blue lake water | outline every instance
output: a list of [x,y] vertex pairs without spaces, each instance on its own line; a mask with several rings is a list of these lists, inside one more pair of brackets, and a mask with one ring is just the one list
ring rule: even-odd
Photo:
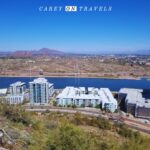
[[[114,79],[96,78],[81,78],[77,79],[73,78],[66,78],[60,77],[62,78],[54,77],[50,77],[46,78],[49,82],[54,83],[54,87],[57,89],[66,87],[67,86],[75,86],[92,87],[98,87],[96,88],[107,87],[111,89],[109,90],[116,91],[120,90],[120,88],[137,88],[146,89],[150,89],[150,80],[145,79],[147,78],[143,78],[140,80],[122,79]],[[10,84],[11,84],[17,81],[21,81],[26,83],[28,87],[28,83],[34,79],[36,78],[24,77],[0,77],[0,88],[8,88]]]

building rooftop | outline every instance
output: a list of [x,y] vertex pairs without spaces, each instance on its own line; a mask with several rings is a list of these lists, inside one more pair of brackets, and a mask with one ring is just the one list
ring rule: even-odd
[[87,92],[86,89],[82,87],[81,89],[81,87],[77,88],[73,87],[67,87],[56,97],[60,99],[62,98],[63,99],[87,99],[102,100],[106,103],[115,103],[117,106],[117,102],[116,100],[113,96],[109,89],[107,88],[102,88],[100,89],[92,87],[87,88]]
[[43,78],[36,78],[38,79],[34,79],[33,82],[36,83],[47,83],[48,82],[47,79]]
[[7,93],[7,89],[0,89],[0,96],[2,94],[6,94]]
[[49,87],[52,87],[54,84],[53,83],[49,83]]
[[53,83],[51,83],[50,84],[47,79],[43,78],[37,78],[35,79],[31,82],[28,83],[38,83],[36,84],[40,83],[38,84],[45,83],[49,83],[49,85],[49,87],[53,86]]
[[100,91],[100,95],[102,100],[106,103],[113,103],[117,105],[117,101],[116,100],[113,96],[111,92],[108,88],[101,88]]
[[19,81],[17,82],[16,82],[12,84],[9,85],[11,86],[20,86],[25,85],[25,83],[20,81]]
[[143,90],[141,89],[137,89],[127,88],[124,88],[120,89],[119,93],[127,94],[126,99],[127,102],[128,100],[128,103],[135,104],[137,104],[137,106],[144,107],[150,107],[150,99],[147,99],[143,97]]

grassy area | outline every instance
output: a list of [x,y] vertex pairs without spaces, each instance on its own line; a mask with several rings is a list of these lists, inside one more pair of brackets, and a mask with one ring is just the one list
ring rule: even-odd
[[1,118],[0,128],[5,128],[5,130],[11,138],[15,143],[8,144],[8,140],[6,136],[1,145],[2,146],[9,149],[16,150],[60,150],[121,150],[148,150],[150,146],[149,142],[150,138],[142,135],[138,132],[133,131],[127,128],[126,126],[122,125],[113,124],[109,121],[101,118],[91,117],[84,116],[79,113],[74,114],[70,114],[66,113],[62,114],[58,112],[49,112],[39,113],[27,112],[20,106],[9,106],[4,104],[0,104],[0,120]]

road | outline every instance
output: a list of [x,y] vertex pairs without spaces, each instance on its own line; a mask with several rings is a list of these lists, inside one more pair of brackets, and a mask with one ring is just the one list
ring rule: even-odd
[[86,110],[74,109],[69,109],[55,108],[46,109],[42,108],[38,108],[34,109],[36,108],[30,109],[32,108],[27,108],[26,111],[41,112],[46,112],[44,111],[48,110],[52,112],[56,112],[67,113],[73,113],[74,114],[78,112],[84,115],[86,115],[96,117],[100,116],[106,118],[106,116],[104,115],[101,114],[103,113]]

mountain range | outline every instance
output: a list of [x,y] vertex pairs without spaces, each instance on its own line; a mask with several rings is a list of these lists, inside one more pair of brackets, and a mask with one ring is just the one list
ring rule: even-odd
[[[79,54],[75,53],[63,52],[62,51],[46,48],[41,48],[43,49],[35,50],[24,50],[8,51],[0,51],[0,57],[9,57],[20,58],[24,58],[40,56],[64,56],[81,55],[93,55],[91,54],[93,53],[87,53],[83,54],[82,52],[82,54],[78,53]],[[97,51],[97,55],[113,55],[111,54],[116,55],[114,54],[119,55],[119,54],[126,55],[150,55],[150,50],[146,49],[148,50],[142,50],[126,51],[108,51],[102,52],[104,51],[98,52]],[[94,55],[96,55],[96,53],[93,54]]]
[[67,55],[67,53],[60,51],[47,48],[41,48],[43,49],[35,50],[20,50],[14,51],[0,52],[0,56],[3,57],[16,57],[14,58],[19,57],[27,57],[42,56],[62,56]]

